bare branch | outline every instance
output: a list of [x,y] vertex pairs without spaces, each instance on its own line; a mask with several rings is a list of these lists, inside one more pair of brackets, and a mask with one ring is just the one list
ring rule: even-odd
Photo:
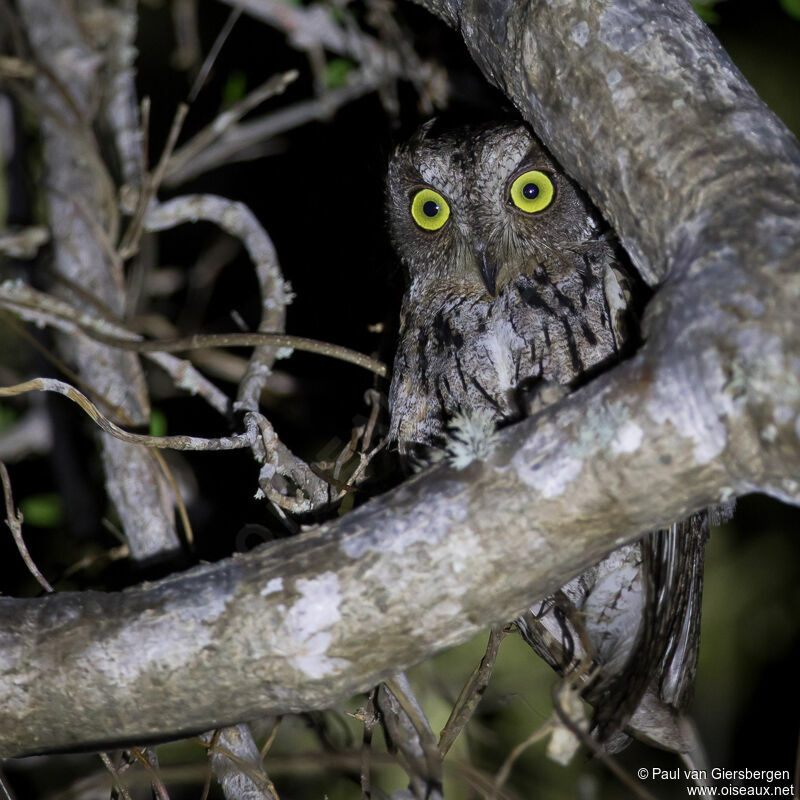
[[[54,271],[95,297],[120,318],[124,314],[126,302],[122,267],[107,245],[115,240],[119,217],[114,186],[91,128],[98,115],[98,101],[107,101],[120,150],[117,154],[132,176],[137,172],[136,106],[132,106],[132,42],[135,31],[135,14],[131,5],[95,15],[96,7],[67,8],[53,0],[24,0],[18,5],[38,68],[35,89],[39,109],[48,206],[54,251]],[[133,553],[169,552],[178,548],[170,490],[157,466],[146,450],[132,449],[112,437],[101,438],[107,490],[120,516]],[[143,372],[136,354],[110,350],[86,339],[60,338],[61,347],[75,357],[80,375],[95,391],[122,409],[133,424],[145,424],[149,415],[149,404]],[[125,49],[119,53],[107,53],[105,46]],[[113,69],[103,73],[105,63],[114,64]],[[120,81],[104,82],[114,74]]]
[[4,492],[6,511],[6,523],[11,532],[18,550],[30,572],[40,585],[48,592],[54,592],[52,587],[42,574],[31,557],[23,539],[21,527],[23,520],[22,514],[14,508],[13,498],[10,479],[7,469],[4,463],[0,460],[0,480]]
[[[0,285],[0,305],[24,319],[39,325],[46,324],[71,335],[80,334],[116,346],[121,342],[137,342],[143,338],[117,322],[82,311],[63,300],[35,290],[20,281],[6,281]],[[226,414],[230,405],[228,397],[198,371],[190,362],[176,358],[164,352],[145,352],[146,357],[156,363],[172,377],[179,388],[201,396],[221,414]],[[119,413],[117,408],[110,406],[112,411]],[[69,372],[68,377],[75,380]],[[104,399],[106,406],[111,405]]]
[[166,171],[164,185],[168,187],[178,186],[212,169],[241,160],[258,158],[268,153],[273,146],[270,139],[313,121],[328,119],[341,107],[373,91],[378,85],[376,81],[360,73],[350,76],[346,86],[329,92],[316,99],[298,102],[249,121],[232,124],[214,141],[206,145],[191,160],[187,160],[182,149],[177,150]]
[[179,171],[221,137],[244,116],[256,107],[270,98],[282,94],[290,84],[296,80],[299,74],[295,69],[274,76],[222,113],[211,123],[196,134],[169,157],[165,172],[165,180],[174,173]]
[[215,733],[204,734],[202,738],[208,745],[214,772],[228,800],[277,800],[277,794],[261,763],[261,756],[248,727],[244,723],[223,729]]
[[214,451],[238,449],[252,446],[248,433],[214,439],[206,439],[189,436],[168,436],[158,437],[132,433],[124,430],[101,414],[97,407],[75,388],[59,380],[47,378],[37,378],[12,386],[0,387],[0,397],[16,396],[31,391],[51,391],[65,396],[81,407],[86,413],[102,430],[123,442],[150,447],[181,450],[201,450]]
[[473,714],[489,682],[499,650],[500,644],[507,634],[505,628],[493,628],[490,634],[485,653],[480,663],[473,672],[457,698],[446,724],[441,732],[438,745],[442,758],[446,755],[461,732]]

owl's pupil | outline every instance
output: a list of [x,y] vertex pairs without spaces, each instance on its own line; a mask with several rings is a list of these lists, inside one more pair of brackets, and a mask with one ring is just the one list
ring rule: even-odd
[[438,214],[439,210],[439,204],[432,200],[427,200],[424,204],[422,209],[424,214],[428,217],[432,218]]
[[530,200],[535,199],[538,195],[540,191],[538,186],[534,183],[528,183],[522,188],[522,193],[524,197]]

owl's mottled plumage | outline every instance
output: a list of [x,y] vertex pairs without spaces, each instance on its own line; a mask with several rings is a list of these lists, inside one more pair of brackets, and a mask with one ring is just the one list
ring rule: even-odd
[[[408,286],[402,305],[400,338],[390,392],[391,434],[402,453],[445,446],[448,426],[455,415],[488,416],[499,425],[522,418],[533,403],[551,403],[553,386],[572,388],[619,358],[626,341],[627,287],[615,245],[597,211],[522,123],[503,123],[467,127],[436,134],[430,122],[392,156],[387,181],[389,218],[393,243],[407,272]],[[595,705],[597,731],[612,749],[622,743],[621,727],[671,749],[686,750],[678,713],[689,697],[696,664],[703,549],[707,531],[705,515],[696,516],[619,549],[516,621],[530,645],[556,669],[567,675],[586,654],[599,668],[584,694]],[[510,201],[512,181],[530,169],[546,174],[555,188],[551,204],[534,214],[523,211]],[[445,199],[450,215],[438,230],[424,230],[411,215],[412,198],[422,189],[432,189]]]

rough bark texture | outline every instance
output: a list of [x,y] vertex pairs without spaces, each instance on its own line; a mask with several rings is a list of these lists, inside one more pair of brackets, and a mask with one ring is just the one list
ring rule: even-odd
[[9,755],[174,735],[265,714],[329,706],[527,606],[625,540],[712,502],[756,489],[800,503],[800,319],[800,148],[781,123],[764,107],[684,0],[585,0],[581,3],[425,2],[459,28],[486,74],[510,95],[563,164],[589,191],[618,230],[646,279],[661,286],[647,311],[647,345],[633,358],[549,411],[506,430],[493,457],[459,472],[441,466],[328,525],[250,554],[117,594],[61,594],[34,600],[0,599],[0,754]]
[[[121,263],[110,258],[117,222],[115,189],[100,155],[91,125],[107,126],[113,133],[124,178],[135,179],[141,151],[136,135],[132,57],[136,18],[132,8],[105,9],[90,2],[74,9],[76,16],[68,15],[50,0],[22,0],[19,5],[34,53],[47,73],[36,81],[36,95],[43,108],[41,127],[55,272],[86,294],[76,298],[76,305],[91,308],[87,296],[102,304],[109,313],[122,318],[125,313],[125,289]],[[120,517],[133,554],[139,560],[178,549],[170,489],[154,458],[145,448],[129,445],[105,436],[101,441],[107,491]],[[149,417],[149,401],[141,365],[136,354],[111,349],[83,338],[62,338],[60,344],[77,365],[82,380],[113,407],[114,416],[134,425],[144,424]]]

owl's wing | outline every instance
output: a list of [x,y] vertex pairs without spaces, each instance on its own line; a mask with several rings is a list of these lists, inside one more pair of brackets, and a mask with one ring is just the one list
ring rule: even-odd
[[654,565],[653,572],[659,576],[655,579],[658,593],[656,614],[664,616],[663,634],[669,642],[660,664],[659,694],[663,702],[677,709],[685,709],[691,698],[698,657],[705,547],[708,536],[709,515],[705,511],[693,515],[663,531],[659,531],[648,546],[649,556],[647,560]]
[[623,731],[668,750],[683,752],[693,747],[681,712],[689,702],[697,663],[705,543],[708,535],[708,514],[703,511],[667,528],[652,532],[637,542],[615,551],[536,608],[532,608],[516,621],[524,638],[547,663],[563,675],[586,673],[587,657],[597,666],[583,693],[595,710],[595,733],[610,753],[624,748],[630,739]]
[[703,511],[670,526],[653,532],[641,540],[645,586],[645,607],[637,644],[625,668],[595,702],[597,731],[601,739],[609,738],[619,731],[620,724],[627,725],[632,734],[668,749],[683,751],[688,747],[682,730],[681,715],[691,698],[698,657],[705,545],[708,537],[708,512]]

